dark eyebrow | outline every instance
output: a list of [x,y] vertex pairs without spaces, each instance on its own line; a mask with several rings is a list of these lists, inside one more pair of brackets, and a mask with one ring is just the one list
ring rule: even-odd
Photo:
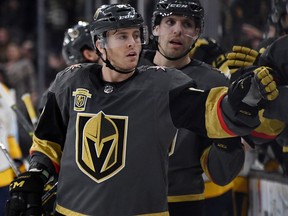
[[[116,34],[130,34],[126,31],[115,31],[113,34],[115,35]],[[131,33],[139,33],[140,31],[140,29],[136,29]]]

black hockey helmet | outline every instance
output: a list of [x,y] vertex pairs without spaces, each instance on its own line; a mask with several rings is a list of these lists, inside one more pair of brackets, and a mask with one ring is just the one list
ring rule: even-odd
[[277,33],[281,35],[283,33],[288,33],[288,28],[284,28],[282,24],[281,23],[281,19],[283,19],[285,15],[288,15],[288,0],[274,0],[272,6],[272,10],[269,16],[268,21],[270,24],[275,25],[278,32]]
[[94,45],[97,38],[98,39],[103,40],[106,36],[106,32],[112,30],[123,28],[139,27],[142,34],[141,33],[142,44],[148,44],[148,32],[147,27],[143,25],[144,21],[141,15],[132,7],[128,4],[111,4],[109,5],[103,5],[99,8],[97,10],[94,15],[93,20],[91,23],[90,31],[91,35]]
[[288,48],[287,50],[288,44],[288,35],[284,35],[273,42],[261,55],[259,59],[259,65],[263,65],[271,67],[275,73],[274,78],[277,83],[281,85],[288,85],[288,60],[287,62],[288,56]]
[[164,17],[174,15],[180,15],[182,16],[193,17],[195,20],[196,27],[200,28],[200,32],[204,31],[203,30],[204,24],[204,9],[201,4],[199,0],[158,0],[155,7],[153,14],[152,21],[152,28],[154,29],[155,26],[160,24],[162,17]]
[[84,21],[78,21],[78,23],[65,31],[62,49],[62,55],[67,65],[75,64],[78,63],[82,62],[86,62],[86,60],[82,54],[83,49],[86,49],[93,50],[93,45],[90,34],[90,30],[89,23]]

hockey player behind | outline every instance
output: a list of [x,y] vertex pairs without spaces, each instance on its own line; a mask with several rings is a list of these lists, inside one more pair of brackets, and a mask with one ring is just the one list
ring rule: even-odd
[[41,197],[44,185],[51,176],[59,175],[57,195],[56,215],[95,215],[104,216],[127,215],[168,215],[167,188],[168,151],[178,127],[196,131],[203,136],[214,138],[225,138],[248,133],[259,124],[257,104],[265,100],[274,100],[277,96],[277,88],[271,76],[264,67],[238,80],[229,87],[216,88],[204,92],[195,88],[195,82],[182,72],[172,68],[155,67],[145,66],[136,68],[141,50],[141,45],[147,41],[147,30],[143,24],[143,18],[132,6],[124,4],[102,5],[96,12],[92,22],[91,33],[97,52],[102,56],[103,66],[96,64],[72,66],[59,73],[49,92],[47,101],[34,134],[29,171],[21,175],[10,184],[10,199],[7,204],[7,215],[41,215]]
[[90,33],[90,27],[88,22],[84,21],[77,21],[79,22],[75,25],[67,29],[64,34],[64,37],[62,49],[62,55],[67,65],[71,65],[81,63],[96,63],[101,64],[101,60],[100,56],[96,53],[94,48]]
[[[221,186],[229,184],[236,176],[242,168],[245,156],[240,137],[230,139],[213,141],[186,129],[180,129],[177,134],[176,138],[176,142],[172,145],[169,160],[168,180],[169,184],[168,194],[169,212],[171,216],[188,215],[200,216],[205,215],[204,196],[204,182],[202,177],[203,171],[209,176],[212,181]],[[202,32],[204,27],[204,9],[198,0],[186,1],[188,0],[159,0],[156,4],[152,20],[152,28],[156,50],[144,50],[140,64],[145,64],[161,66],[174,67],[182,71],[196,81],[197,88],[205,90],[220,86],[229,86],[229,79],[219,71],[201,61],[190,58],[191,51]],[[233,203],[231,202],[228,209],[225,204],[225,211],[233,214]],[[232,188],[225,197],[232,197]],[[199,49],[197,53],[204,56],[206,54]],[[217,207],[217,212],[220,212],[222,205]]]
[[[68,28],[64,33],[64,37],[62,47],[62,55],[67,65],[70,66],[74,64],[85,63],[95,63],[102,64],[100,57],[96,52],[91,38],[90,31],[90,26],[88,22],[84,21],[79,21],[74,25]],[[43,95],[40,103],[38,107],[39,112],[41,113],[46,101],[47,97],[48,89]]]

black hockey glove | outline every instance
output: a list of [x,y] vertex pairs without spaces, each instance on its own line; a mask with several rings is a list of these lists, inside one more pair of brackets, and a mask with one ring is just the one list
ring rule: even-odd
[[272,76],[269,71],[270,69],[267,67],[262,66],[257,68],[252,72],[248,72],[244,74],[234,81],[230,86],[228,92],[228,100],[230,104],[237,113],[243,114],[247,116],[254,116],[258,115],[258,111],[265,103],[267,101],[275,100],[279,93],[275,82]]
[[245,158],[245,154],[244,150],[243,145],[240,137],[235,137],[231,138],[228,138],[220,140],[214,140],[209,153],[207,164],[208,164],[210,176],[212,177],[214,183],[218,184],[223,186],[230,183],[240,172],[243,166]]
[[37,216],[42,214],[42,201],[41,199],[44,187],[47,180],[47,176],[42,173],[44,173],[41,169],[36,171],[28,171],[24,173],[19,175],[15,180],[10,183],[10,198],[6,204],[6,216],[25,216],[32,215]]

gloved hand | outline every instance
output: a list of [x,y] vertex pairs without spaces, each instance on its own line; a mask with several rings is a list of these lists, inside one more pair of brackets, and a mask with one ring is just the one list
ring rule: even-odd
[[10,198],[6,204],[6,216],[17,216],[21,215],[25,216],[32,215],[37,216],[42,214],[42,201],[41,199],[45,182],[46,184],[47,177],[40,171],[28,171],[19,175],[15,180],[10,183]]
[[241,76],[231,84],[228,90],[228,100],[232,107],[240,113],[249,116],[253,116],[258,115],[258,111],[265,103],[267,101],[275,100],[279,93],[275,82],[270,72],[270,68],[262,66],[258,67],[252,71],[246,73]]
[[225,56],[225,52],[217,42],[213,38],[205,37],[201,37],[203,38],[198,38],[192,50],[190,51],[189,56],[192,58],[200,60],[206,63],[211,65],[216,68],[217,68],[226,60]]
[[233,46],[232,48],[232,52],[228,53],[227,56],[227,63],[226,63],[229,68],[231,75],[236,72],[239,68],[244,67],[250,66],[257,62],[260,55],[256,50],[251,49],[247,47],[239,46]]

